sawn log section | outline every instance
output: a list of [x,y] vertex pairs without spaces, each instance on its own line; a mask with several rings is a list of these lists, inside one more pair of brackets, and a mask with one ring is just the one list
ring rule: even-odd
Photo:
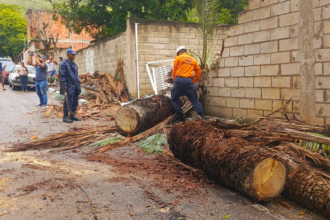
[[175,111],[171,103],[171,99],[166,96],[158,95],[150,98],[138,100],[130,104],[126,105],[117,112],[115,121],[118,129],[132,135],[140,133],[149,129],[153,127],[166,119],[170,116],[175,113]]
[[179,124],[173,126],[168,136],[168,141],[171,150],[175,156],[185,163],[201,169],[211,178],[218,182],[233,188],[248,196],[256,201],[268,201],[280,195],[284,187],[287,173],[287,167],[278,158],[268,151],[259,147],[253,146],[248,142],[239,138],[234,138],[224,139],[222,131],[214,127],[205,122],[188,122]]

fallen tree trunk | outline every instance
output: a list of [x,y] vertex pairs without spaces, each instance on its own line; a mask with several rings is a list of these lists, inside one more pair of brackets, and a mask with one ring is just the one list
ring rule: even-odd
[[291,170],[289,174],[283,191],[282,196],[318,213],[330,218],[330,189],[329,160],[315,153],[291,143],[287,143],[280,146],[266,147],[265,148],[284,159],[289,166]]
[[172,106],[170,98],[163,96],[158,95],[147,99],[138,100],[130,104],[126,105],[117,112],[115,121],[118,129],[126,133],[131,134],[135,134],[140,133],[149,129],[163,121],[170,116],[175,113],[174,109]]
[[253,146],[248,142],[239,138],[233,138],[225,139],[222,134],[221,130],[215,128],[208,123],[201,121],[199,122],[191,122],[183,123],[173,126],[168,136],[168,141],[171,150],[175,156],[185,163],[201,169],[211,178],[221,183],[237,190],[257,201],[268,201],[280,195],[284,187],[287,172],[287,168],[284,163],[270,152],[259,147]]
[[327,217],[330,218],[330,182],[323,177],[322,173],[316,172],[307,167],[303,167],[294,170],[290,172],[285,188],[283,192],[283,196],[287,198],[296,202],[301,205]]

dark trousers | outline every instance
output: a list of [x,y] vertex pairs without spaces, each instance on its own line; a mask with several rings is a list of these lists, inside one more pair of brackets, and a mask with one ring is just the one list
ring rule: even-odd
[[[79,94],[75,93],[76,94],[68,94],[68,99],[72,112],[75,113],[75,110],[76,112],[78,106],[78,102],[79,98],[78,99]],[[63,108],[63,112],[66,114],[68,114],[69,110],[68,111],[66,100],[65,100]]]
[[171,98],[172,104],[176,111],[179,116],[180,116],[181,120],[185,121],[185,118],[180,105],[180,97],[183,96],[187,96],[193,106],[193,109],[202,117],[206,116],[205,115],[202,106],[199,100],[198,101],[198,96],[194,85],[191,78],[185,78],[177,77],[175,80],[174,86],[173,86],[171,94]]
[[22,90],[23,91],[27,91],[27,81],[28,77],[25,75],[23,76],[19,76],[21,84]]

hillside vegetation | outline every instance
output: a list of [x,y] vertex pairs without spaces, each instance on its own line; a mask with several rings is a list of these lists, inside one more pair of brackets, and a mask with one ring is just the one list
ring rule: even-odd
[[[4,0],[0,0],[0,4],[8,4],[6,5],[14,4],[18,5],[22,7],[26,7],[26,9],[32,9],[36,10],[45,9],[50,9],[52,8],[50,3],[45,0],[18,0],[12,1]],[[54,2],[56,2],[55,0]]]

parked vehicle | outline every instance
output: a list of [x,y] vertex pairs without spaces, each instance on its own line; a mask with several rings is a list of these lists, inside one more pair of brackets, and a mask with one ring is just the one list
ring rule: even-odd
[[14,61],[13,63],[11,59],[5,58],[0,58],[0,62],[2,63],[2,66],[9,65],[15,65]]
[[4,80],[4,83],[7,84],[9,83],[8,79],[10,74],[14,68],[15,66],[16,65],[8,64],[6,65],[4,65],[3,68],[2,76]]
[[[14,90],[18,87],[22,86],[21,85],[18,73],[17,72],[18,68],[22,67],[20,66],[22,65],[15,65],[13,70],[12,71],[9,76],[9,86]],[[33,88],[35,87],[36,80],[35,78],[36,74],[36,70],[35,67],[31,66],[25,66],[28,70],[28,77],[27,86]]]

